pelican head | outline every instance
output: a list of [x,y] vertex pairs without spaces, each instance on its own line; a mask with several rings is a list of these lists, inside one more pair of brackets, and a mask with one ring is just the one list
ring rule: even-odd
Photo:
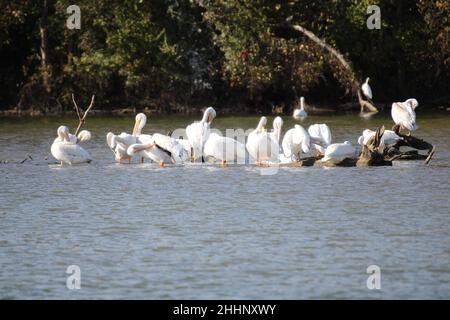
[[260,119],[260,120],[256,129],[259,131],[260,131],[264,130],[267,123],[267,118],[264,116],[263,115]]
[[302,96],[300,99],[300,103],[301,109],[304,109],[304,104],[305,98]]
[[277,116],[274,120],[273,123],[273,127],[274,131],[281,131],[283,124],[284,123],[281,117]]
[[90,131],[86,130],[83,130],[78,134],[77,139],[77,143],[89,141],[91,139],[91,135]]
[[368,84],[370,80],[369,76],[368,78],[367,76],[365,83]]
[[146,123],[147,119],[146,115],[144,113],[140,113],[136,115],[135,120],[135,124],[134,126],[132,135],[135,136],[139,136]]
[[404,102],[409,105],[414,111],[416,107],[417,108],[419,104],[417,100],[413,98],[409,99]]
[[206,123],[211,124],[214,119],[216,116],[216,112],[213,107],[208,107],[204,112],[203,119],[202,117],[202,122]]
[[69,130],[67,126],[59,126],[57,130],[58,137],[63,141],[69,141]]

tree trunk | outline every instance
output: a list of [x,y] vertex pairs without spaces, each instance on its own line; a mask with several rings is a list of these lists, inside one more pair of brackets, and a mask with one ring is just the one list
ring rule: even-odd
[[48,11],[48,0],[44,0],[43,3],[42,13],[41,20],[39,25],[40,37],[40,49],[41,63],[43,82],[43,86],[46,92],[49,93],[51,92],[50,79],[51,76],[50,71],[48,59],[48,27],[47,23]]

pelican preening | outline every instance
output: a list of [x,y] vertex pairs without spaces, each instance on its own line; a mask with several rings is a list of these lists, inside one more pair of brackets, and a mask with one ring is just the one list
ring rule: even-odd
[[195,162],[201,160],[203,152],[204,145],[208,139],[210,131],[210,126],[212,122],[216,116],[216,112],[213,107],[208,107],[204,112],[202,120],[199,122],[195,122],[191,124],[186,127],[186,132],[187,138],[193,150],[192,155],[192,160]]
[[181,143],[180,143],[175,139],[166,135],[158,134],[159,133],[151,135],[153,136],[148,140],[149,141],[137,143],[130,145],[127,149],[127,154],[131,157],[137,154],[144,158],[148,158],[164,167],[166,163],[167,164],[181,164],[188,159],[188,154]]
[[372,100],[372,91],[370,86],[369,83],[370,78],[368,77],[367,76],[365,83],[362,84],[361,88],[364,95],[368,100]]
[[132,134],[130,134],[123,132],[121,134],[117,135],[111,132],[108,133],[106,137],[107,143],[114,155],[116,159],[120,164],[122,160],[128,160],[130,163],[132,158],[127,152],[127,150],[130,145],[138,143],[146,143],[151,139],[151,135],[142,135],[142,130],[146,124],[147,119],[146,114],[140,113],[135,116],[135,123],[133,129]]
[[[282,139],[283,120],[278,115],[273,122],[273,129],[269,133],[266,128],[268,120],[265,116],[261,117],[256,128],[249,133],[245,144],[238,141],[233,138],[223,136],[214,132],[210,133],[210,126],[216,115],[214,108],[210,107],[204,111],[201,121],[192,123],[186,127],[187,139],[177,139],[167,135],[156,133],[151,135],[141,133],[147,122],[146,114],[140,113],[136,115],[132,133],[123,132],[119,135],[109,132],[106,137],[107,143],[113,153],[116,160],[120,162],[125,159],[131,160],[135,155],[141,157],[141,163],[145,157],[163,166],[167,164],[182,164],[189,161],[196,162],[200,160],[220,161],[224,167],[229,162],[235,161],[239,163],[254,162],[258,165],[264,164],[269,165],[302,161],[301,154],[308,154],[311,150],[316,150],[316,159],[322,157],[322,162],[330,161],[336,163],[356,156],[356,150],[349,141],[332,144],[332,137],[330,128],[325,124],[312,124],[307,130],[298,124],[287,131]],[[60,126],[57,131],[58,136],[54,141],[51,147],[51,154],[62,164],[88,163],[92,160],[91,155],[78,144],[91,140],[91,133],[85,129],[76,136],[69,133],[69,129],[65,126]],[[402,139],[406,141],[405,136],[400,134],[398,130],[405,129],[411,131],[417,129],[415,109],[419,106],[416,99],[409,99],[404,102],[396,102],[392,104],[392,118],[396,124],[393,130],[384,130],[380,145],[392,145]],[[371,138],[376,135],[375,131],[366,128],[357,141],[362,147],[370,143]],[[371,91],[367,79],[363,91],[371,98]],[[300,111],[304,111],[304,98],[301,97],[301,108],[299,112],[304,116]]]
[[204,146],[204,156],[207,158],[211,158],[214,162],[217,160],[221,161],[222,166],[225,166],[226,164],[235,160],[239,163],[245,163],[246,154],[246,150],[244,144],[234,139],[228,137],[224,137],[214,132],[209,135],[209,137]]
[[326,148],[324,156],[322,159],[323,162],[329,161],[334,163],[338,163],[346,159],[347,158],[352,158],[356,157],[356,150],[349,141],[345,141],[344,143],[335,143],[330,145]]
[[88,163],[92,161],[92,158],[89,153],[78,144],[79,143],[88,141],[91,137],[90,131],[84,130],[77,136],[70,134],[68,127],[64,126],[60,126],[57,130],[58,137],[56,138],[51,146],[51,153],[55,159],[59,161],[62,165],[65,163],[71,165],[73,164]]
[[310,137],[307,131],[303,127],[299,125],[295,125],[294,128],[288,130],[285,134],[282,143],[283,155],[287,161],[300,161],[301,153],[308,153],[310,149]]
[[301,97],[300,100],[300,109],[294,109],[293,116],[294,119],[298,120],[302,120],[307,117],[307,113],[304,108],[304,97]]
[[267,124],[267,118],[263,116],[260,120],[256,129],[251,132],[248,136],[246,147],[249,154],[256,163],[257,165],[264,164],[278,163],[279,159],[279,151],[280,147],[278,142],[276,140],[277,134],[276,132],[268,133],[265,127]]
[[394,123],[402,129],[413,131],[417,129],[416,120],[416,115],[415,110],[419,105],[417,100],[412,98],[407,100],[404,102],[395,102],[392,104],[391,113]]
[[319,155],[324,155],[326,148],[330,145],[332,141],[332,137],[330,128],[325,124],[313,124],[308,128],[308,132],[310,136],[311,142]]

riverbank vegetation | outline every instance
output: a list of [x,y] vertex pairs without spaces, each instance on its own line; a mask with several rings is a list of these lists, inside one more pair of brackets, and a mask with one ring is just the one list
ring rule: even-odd
[[[450,75],[450,3],[445,0],[392,1],[388,0],[299,1],[145,0],[119,1],[115,0],[75,1],[81,10],[81,28],[71,30],[66,27],[67,7],[73,3],[66,0],[13,0],[0,2],[0,110],[14,109],[18,113],[46,114],[72,111],[71,93],[75,94],[88,102],[92,94],[96,95],[96,110],[132,108],[164,113],[189,112],[210,104],[224,112],[290,112],[303,95],[311,105],[338,107],[358,101],[355,86],[370,77],[375,103],[387,104],[413,97],[426,104],[448,104]],[[366,24],[368,5],[378,5],[381,10],[381,28],[369,30]],[[292,26],[308,31],[339,53],[349,66],[349,70],[328,50]]]

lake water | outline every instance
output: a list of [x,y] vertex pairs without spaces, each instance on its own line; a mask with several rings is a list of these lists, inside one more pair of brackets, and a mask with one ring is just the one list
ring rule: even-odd
[[[50,147],[59,124],[66,124],[73,130],[77,123],[73,118],[0,119],[0,160],[11,160],[0,167],[0,298],[49,299],[127,298],[132,299],[228,299],[327,299],[450,298],[450,113],[422,114],[419,109],[417,135],[438,147],[429,167],[419,161],[394,163],[394,167],[352,168],[281,168],[275,175],[261,175],[259,168],[248,166],[191,165],[160,168],[153,164],[116,164],[105,142],[106,132],[132,131],[133,118],[88,118],[85,128],[91,130],[94,139],[84,146],[96,160],[89,165],[59,168],[50,155]],[[381,124],[392,125],[389,115],[379,114],[368,120],[355,115],[310,116],[301,124],[326,123],[332,128],[334,142],[349,140],[354,143],[364,128],[374,129]],[[164,132],[190,124],[192,117],[150,117],[144,132]],[[258,117],[223,117],[219,114],[213,124],[216,129],[256,127]],[[75,264],[81,269],[81,290],[70,290],[66,287],[67,267]],[[381,268],[381,290],[368,290],[366,268],[375,264]],[[295,124],[290,117],[284,117],[286,130]],[[34,158],[19,165],[28,153]]]

